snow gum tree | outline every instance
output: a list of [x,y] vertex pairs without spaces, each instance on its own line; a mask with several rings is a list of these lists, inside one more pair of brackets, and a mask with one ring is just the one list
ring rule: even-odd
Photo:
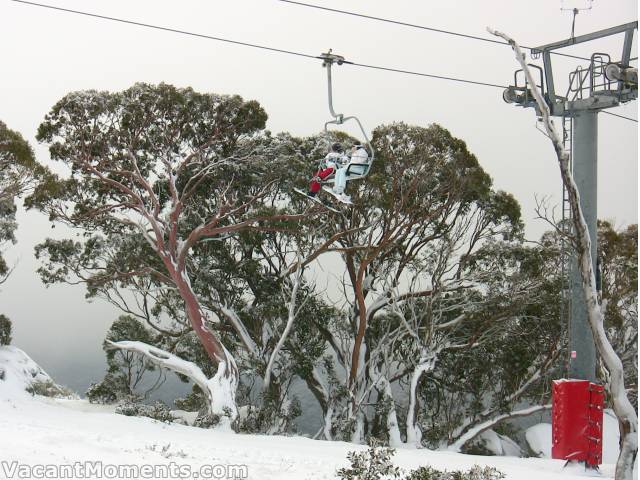
[[[53,107],[39,128],[37,140],[49,144],[51,158],[68,166],[68,176],[57,180],[56,188],[37,188],[27,204],[47,212],[51,219],[82,230],[85,242],[47,240],[36,252],[52,261],[40,271],[45,282],[66,281],[74,274],[91,289],[109,282],[132,280],[149,288],[159,284],[179,299],[184,318],[215,369],[213,376],[204,374],[198,366],[158,347],[135,341],[111,342],[113,347],[142,354],[157,364],[189,377],[204,392],[210,412],[229,424],[237,415],[235,396],[239,378],[238,366],[191,281],[194,260],[193,250],[205,240],[219,241],[242,232],[291,228],[303,215],[283,214],[264,206],[263,201],[272,187],[268,165],[260,161],[260,142],[252,141],[263,130],[267,115],[256,101],[243,101],[240,97],[198,93],[189,88],[180,89],[169,85],[138,84],[120,93],[85,91],[68,94]],[[122,296],[111,300],[126,302]],[[67,263],[75,264],[75,270],[68,267]],[[120,251],[123,257],[112,257]]]
[[[491,180],[463,142],[438,125],[422,128],[399,123],[376,128],[372,140],[378,160],[366,182],[349,184],[355,206],[337,222],[336,231],[352,231],[328,250],[339,253],[344,263],[343,292],[347,307],[341,319],[318,327],[330,346],[333,354],[323,363],[324,375],[315,374],[306,381],[324,407],[326,439],[337,436],[361,443],[371,426],[366,407],[377,399],[387,404],[384,413],[390,443],[400,443],[400,422],[395,410],[392,385],[415,370],[415,383],[434,362],[437,347],[431,343],[422,344],[422,335],[433,337],[424,329],[412,328],[391,313],[416,300],[430,298],[440,291],[465,289],[464,280],[457,273],[462,259],[489,238],[499,236],[516,237],[521,228],[519,206],[511,195],[491,190]],[[409,440],[415,444],[415,402],[409,409]],[[445,286],[441,281],[446,275],[452,277]],[[328,384],[318,381],[323,376],[330,378]],[[339,378],[344,368],[345,378]]]
[[431,379],[422,385],[420,396],[431,408],[423,410],[422,421],[429,446],[442,446],[444,442],[451,450],[460,450],[476,435],[487,429],[498,427],[501,422],[549,408],[550,378],[557,378],[561,366],[559,359],[565,345],[559,311],[561,288],[559,242],[553,235],[545,234],[539,242],[532,246],[520,242],[490,241],[466,258],[463,277],[477,281],[476,287],[464,292],[471,297],[470,308],[455,312],[455,319],[466,318],[457,327],[446,331],[453,344],[460,344],[460,336],[472,339],[465,346],[445,348]]
[[2,255],[2,251],[7,243],[15,243],[15,231],[18,225],[15,218],[16,210],[16,199],[32,191],[36,181],[41,180],[45,186],[49,173],[47,169],[36,162],[33,151],[27,141],[18,133],[8,128],[6,124],[0,121],[0,285],[7,280],[11,270]]
[[[637,275],[638,261],[638,244],[637,223],[620,230],[615,229],[611,223],[606,221],[598,221],[598,247],[601,270],[601,295],[606,314],[605,321],[605,328],[612,345],[622,360],[626,382],[627,393],[631,402],[637,410],[638,388],[637,382],[638,374],[637,362],[638,358],[638,316],[637,312],[638,298],[638,279]],[[606,379],[606,370],[603,371]]]
[[[13,269],[9,265],[3,255],[6,245],[16,243],[15,232],[17,228],[16,215],[16,200],[32,191],[36,181],[40,181],[44,188],[50,185],[51,175],[47,168],[37,163],[31,147],[21,134],[8,128],[4,122],[0,121],[0,285],[7,281]],[[0,345],[8,345],[11,340],[11,321],[7,316],[0,314]]]

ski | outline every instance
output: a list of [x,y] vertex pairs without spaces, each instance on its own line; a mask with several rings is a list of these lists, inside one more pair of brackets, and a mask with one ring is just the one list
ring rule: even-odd
[[336,200],[345,205],[347,205],[352,206],[353,204],[350,200],[346,200],[342,198],[337,194],[331,188],[327,187],[323,187],[323,190],[328,193],[332,195]]
[[318,198],[309,196],[309,195],[301,190],[294,188],[293,190],[297,193],[318,204],[322,206],[335,213],[341,213],[341,211],[325,204],[319,199]]

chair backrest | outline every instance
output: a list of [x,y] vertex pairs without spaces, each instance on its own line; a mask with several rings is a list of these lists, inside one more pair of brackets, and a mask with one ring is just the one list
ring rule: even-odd
[[375,152],[363,127],[358,118],[354,116],[350,116],[344,117],[343,115],[339,115],[333,120],[326,122],[324,128],[325,134],[329,135],[328,126],[331,124],[340,125],[350,120],[354,120],[357,124],[365,141],[364,143],[368,148],[370,154],[368,157],[368,162],[365,166],[364,173],[355,175],[349,173],[349,166],[346,173],[348,179],[354,179],[363,178],[367,176],[375,157]]
[[371,161],[367,163],[350,163],[347,168],[346,175],[346,180],[354,180],[358,179],[363,178],[367,175],[371,165]]

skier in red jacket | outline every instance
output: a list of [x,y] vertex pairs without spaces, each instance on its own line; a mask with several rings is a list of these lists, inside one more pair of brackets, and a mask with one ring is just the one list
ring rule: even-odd
[[308,196],[315,197],[317,193],[321,188],[321,182],[334,174],[341,166],[349,161],[348,157],[344,153],[341,143],[334,143],[331,148],[331,151],[326,155],[310,183]]

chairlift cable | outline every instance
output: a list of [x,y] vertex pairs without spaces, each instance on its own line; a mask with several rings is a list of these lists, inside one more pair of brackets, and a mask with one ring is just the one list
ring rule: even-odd
[[401,26],[425,30],[477,40],[498,44],[509,45],[506,42],[457,32],[454,32],[446,30],[400,21],[364,14],[312,4],[291,0],[277,0],[277,1],[326,11],[378,21],[388,23],[395,24]]
[[638,120],[633,118],[610,112],[604,110],[599,113],[604,113],[610,115],[624,119],[637,123],[638,123]]
[[[185,35],[212,40],[279,53],[287,54],[312,59],[321,59],[324,57],[289,50],[224,38],[205,34],[201,34],[188,31],[124,19],[71,9],[24,0],[8,0],[13,2],[33,6],[55,10],[110,21]],[[344,60],[343,63],[365,68],[376,69],[399,73],[440,79],[472,84],[485,85],[504,89],[506,86],[450,77],[393,68],[380,66],[361,64]]]
[[288,50],[271,47],[214,36],[196,33],[178,29],[129,20],[113,17],[87,12],[60,7],[23,0],[9,0],[13,2],[55,10],[116,22],[154,29],[196,37],[260,49],[280,53],[284,53],[297,56],[315,59],[320,58],[316,56]]
[[401,73],[409,75],[420,76],[439,79],[457,82],[479,85],[504,89],[508,86],[464,79],[425,73],[412,71],[373,65],[363,64],[352,62],[351,64],[355,66],[372,69]]
[[[393,24],[405,27],[431,31],[438,33],[446,34],[490,43],[509,46],[509,43],[503,41],[442,29],[385,18],[338,9],[292,0],[275,0],[280,2],[337,13],[352,16],[358,17],[381,22]],[[572,58],[589,61],[591,60],[588,58],[552,51],[551,54]],[[521,48],[534,51],[535,47],[529,47],[521,46]]]
[[[279,53],[287,54],[316,60],[324,57],[299,52],[240,41],[198,33],[140,22],[81,11],[23,0],[8,0],[13,2],[33,6],[105,20],[147,28],[212,40]],[[463,83],[472,84],[504,89],[506,86],[470,80],[412,71],[380,66],[370,65],[353,62],[345,61],[345,64],[366,68],[380,70],[409,75],[419,76]],[[638,120],[609,112],[602,112],[605,113],[638,123]],[[278,0],[281,1],[288,1],[291,3],[302,3],[288,0]],[[636,61],[638,57],[631,59]]]

